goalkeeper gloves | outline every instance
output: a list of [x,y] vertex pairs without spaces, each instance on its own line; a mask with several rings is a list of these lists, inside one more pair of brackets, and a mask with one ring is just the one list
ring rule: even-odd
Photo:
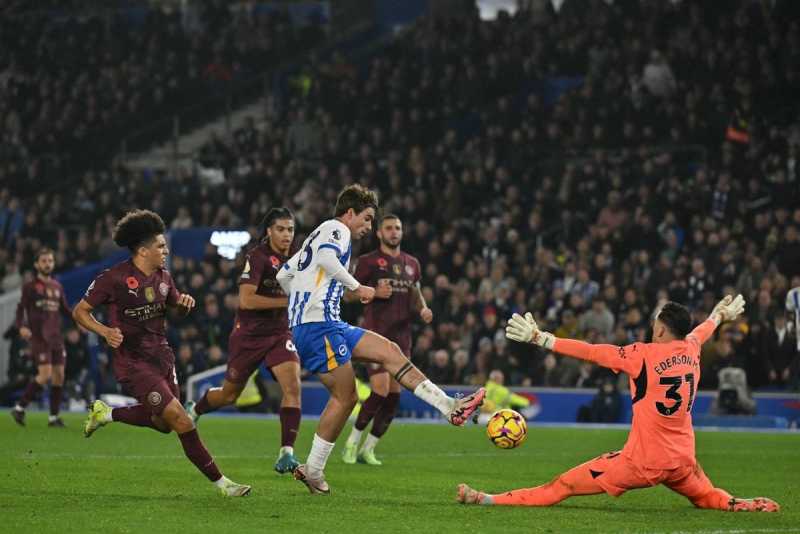
[[745,307],[745,301],[742,295],[740,294],[735,297],[729,295],[725,296],[714,308],[709,316],[709,318],[715,321],[717,325],[721,324],[723,322],[736,320],[739,316],[743,314]]
[[531,313],[527,312],[525,317],[515,313],[507,322],[506,333],[506,337],[514,341],[525,343],[531,343],[552,350],[555,342],[555,336],[548,332],[544,332],[539,329]]

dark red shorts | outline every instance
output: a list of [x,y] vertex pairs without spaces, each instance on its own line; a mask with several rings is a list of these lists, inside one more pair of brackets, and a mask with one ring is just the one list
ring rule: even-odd
[[300,362],[290,332],[286,331],[270,336],[246,336],[233,333],[229,339],[229,356],[225,380],[234,383],[245,383],[263,361],[267,368],[271,368],[288,361]]
[[64,347],[59,345],[52,345],[45,342],[32,339],[30,343],[30,356],[37,365],[65,365],[66,361],[66,353]]
[[[389,372],[380,364],[374,363],[367,363],[366,365],[367,373],[369,377],[380,374]],[[398,344],[400,348],[404,355],[410,359],[411,347],[410,336],[406,339],[402,339],[402,343],[396,339],[388,338],[392,341]]]
[[180,394],[174,364],[167,364],[163,362],[154,362],[143,360],[130,360],[121,365],[122,372],[117,375],[118,380],[126,393],[134,397],[154,414],[160,416],[168,404],[174,399],[180,399]]

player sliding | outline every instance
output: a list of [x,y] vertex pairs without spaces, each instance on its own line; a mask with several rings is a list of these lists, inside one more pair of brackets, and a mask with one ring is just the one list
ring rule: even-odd
[[[411,354],[411,320],[417,315],[426,323],[431,323],[434,314],[428,307],[420,288],[421,267],[416,258],[400,250],[403,233],[402,223],[397,215],[388,214],[381,218],[377,234],[380,244],[379,249],[359,257],[354,277],[361,283],[376,287],[375,299],[365,307],[364,326],[398,344],[402,352],[407,356]],[[383,465],[374,454],[375,446],[388,429],[396,412],[400,396],[401,386],[381,365],[369,364],[367,370],[372,391],[362,406],[345,446],[343,460],[347,465],[359,462],[374,466]],[[358,446],[362,433],[373,418],[372,429],[359,450]],[[346,301],[352,293],[345,293]]]
[[733,497],[723,489],[714,487],[696,460],[691,410],[700,376],[700,348],[720,323],[738,318],[744,311],[744,298],[739,294],[735,299],[728,295],[718,303],[706,321],[690,332],[691,318],[688,308],[670,301],[659,310],[653,323],[653,343],[636,343],[622,347],[610,345],[592,345],[576,340],[557,338],[551,333],[540,331],[530,312],[524,317],[514,313],[506,329],[506,336],[515,341],[535,344],[565,355],[594,362],[617,372],[622,371],[629,374],[633,407],[633,417],[629,437],[622,451],[607,453],[567,471],[545,485],[492,495],[477,491],[464,484],[458,486],[458,501],[467,504],[535,506],[552,506],[571,496],[605,493],[617,497],[629,490],[653,486],[659,483],[686,497],[698,508],[737,511],[777,512],[781,507],[769,498],[742,499]]
[[[114,373],[121,386],[139,401],[137,405],[113,409],[100,400],[93,401],[84,429],[85,436],[89,437],[99,428],[113,422],[152,428],[165,434],[175,430],[188,459],[226,496],[244,496],[250,492],[251,487],[235,483],[222,475],[200,438],[193,421],[180,404],[173,354],[165,336],[167,307],[173,307],[186,314],[196,305],[192,296],[179,293],[169,273],[164,267],[168,251],[164,235],[165,225],[157,214],[147,210],[134,210],[125,215],[115,226],[113,238],[118,245],[130,249],[133,257],[101,273],[90,285],[84,297],[73,310],[73,316],[78,324],[104,338],[114,350]],[[110,327],[98,322],[91,313],[94,307],[107,305]]]
[[312,494],[330,494],[330,489],[324,477],[324,469],[335,442],[357,401],[353,368],[350,360],[379,363],[403,386],[420,398],[438,409],[453,425],[462,426],[481,405],[485,392],[482,388],[467,397],[456,399],[450,397],[425,377],[403,354],[398,345],[373,332],[352,326],[340,320],[340,301],[345,288],[354,292],[362,302],[367,303],[374,299],[375,288],[360,284],[348,271],[351,254],[351,238],[360,239],[370,231],[378,206],[377,194],[357,184],[344,188],[338,196],[333,219],[324,222],[306,238],[300,250],[282,267],[277,279],[289,297],[289,320],[294,340],[304,367],[317,375],[330,393],[330,398],[321,416],[307,462],[294,471],[295,478],[303,482]]
[[276,274],[287,259],[294,236],[294,216],[288,208],[271,208],[261,223],[266,232],[263,240],[248,252],[244,269],[239,279],[239,307],[229,341],[229,358],[223,388],[209,388],[198,403],[188,402],[185,409],[195,421],[202,415],[234,403],[242,392],[249,378],[263,361],[280,386],[283,394],[279,414],[281,425],[281,447],[274,468],[279,473],[291,472],[300,464],[294,457],[293,446],[297,436],[301,419],[300,398],[300,364],[288,327],[287,298],[276,281]]

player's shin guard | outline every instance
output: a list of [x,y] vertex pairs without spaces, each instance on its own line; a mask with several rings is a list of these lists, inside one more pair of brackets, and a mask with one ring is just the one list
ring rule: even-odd
[[198,416],[211,412],[218,410],[216,407],[212,407],[208,399],[208,392],[211,390],[207,390],[202,397],[195,406],[195,411]]
[[298,433],[301,419],[301,409],[296,407],[281,407],[279,410],[279,414],[281,426],[281,447],[293,447]]
[[42,392],[43,387],[34,380],[31,380],[18,402],[18,405],[23,408],[25,407]]
[[50,416],[56,416],[59,414],[63,391],[63,387],[53,385],[50,389]]
[[194,429],[178,436],[180,440],[187,458],[212,482],[219,480],[222,476],[212,457],[200,439],[197,430]]
[[387,398],[379,395],[374,392],[372,392],[362,405],[354,425],[358,431],[363,431],[379,410]]
[[375,415],[373,425],[370,434],[378,438],[382,437],[388,429],[397,411],[397,407],[399,403],[400,393],[389,393]]
[[149,409],[142,405],[138,405],[116,408],[113,409],[111,415],[113,421],[135,426],[146,427],[152,428],[161,432],[162,430],[155,426],[152,420],[152,415]]

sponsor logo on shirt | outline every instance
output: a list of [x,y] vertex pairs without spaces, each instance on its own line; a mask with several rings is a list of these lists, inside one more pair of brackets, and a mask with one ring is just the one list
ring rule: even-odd
[[161,303],[154,303],[132,308],[125,309],[123,313],[127,317],[141,322],[151,319],[165,316],[166,306],[162,301]]

